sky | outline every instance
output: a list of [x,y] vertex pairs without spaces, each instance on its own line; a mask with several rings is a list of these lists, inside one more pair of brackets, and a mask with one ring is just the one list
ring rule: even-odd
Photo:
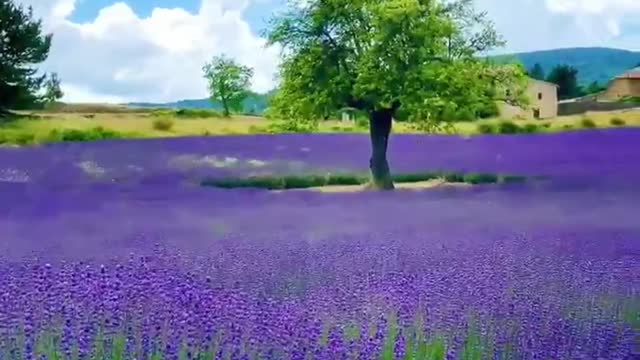
[[[254,69],[253,90],[263,92],[273,88],[279,59],[279,48],[267,47],[260,33],[273,13],[284,8],[284,0],[14,0],[19,3],[33,6],[35,15],[42,19],[46,31],[55,35],[48,60],[41,66],[44,72],[57,72],[62,80],[63,102],[99,102],[120,103],[136,101],[163,102],[207,97],[206,83],[202,75],[202,66],[214,56],[224,53],[241,63]],[[640,0],[476,0],[476,9],[487,12],[499,31],[507,40],[507,46],[499,52],[518,52],[568,47],[599,46],[636,50],[640,50]]]

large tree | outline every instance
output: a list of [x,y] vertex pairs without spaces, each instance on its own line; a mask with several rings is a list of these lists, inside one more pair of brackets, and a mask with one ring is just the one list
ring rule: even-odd
[[224,115],[229,117],[231,110],[238,111],[242,110],[242,103],[250,93],[249,89],[253,71],[251,68],[238,64],[234,60],[223,55],[212,58],[214,59],[203,67],[204,75],[208,82],[208,86],[212,100],[220,102],[222,104]]
[[559,99],[567,99],[577,97],[582,95],[582,90],[579,85],[577,77],[578,75],[578,70],[572,66],[564,64],[555,66],[547,76],[547,81],[558,85],[558,95]]
[[25,8],[21,5],[17,5],[11,0],[0,0],[0,110],[12,108],[24,108],[32,106],[41,100],[39,92],[46,78],[46,74],[39,75],[35,65],[43,62],[47,58],[50,48],[52,35],[43,34],[41,21],[34,19],[31,7]]
[[[368,114],[372,152],[370,160],[373,187],[380,189],[393,189],[386,153],[393,119],[400,113],[409,120],[430,127],[446,119],[445,114],[465,108],[477,114],[486,108],[487,96],[514,97],[522,94],[524,71],[519,67],[493,65],[479,55],[504,44],[485,14],[474,11],[472,0],[307,0],[290,2],[287,11],[275,17],[266,33],[270,44],[279,44],[284,51],[280,71],[280,87],[271,105],[282,119],[311,124],[338,109],[354,108]],[[516,91],[496,91],[496,85],[519,84]]]

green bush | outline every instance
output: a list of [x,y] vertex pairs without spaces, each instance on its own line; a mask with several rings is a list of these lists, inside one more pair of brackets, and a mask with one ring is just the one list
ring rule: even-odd
[[465,183],[474,184],[480,184],[497,183],[499,180],[498,176],[493,174],[483,173],[469,173],[471,174],[466,174],[462,177]]
[[531,123],[526,123],[522,128],[522,132],[527,133],[536,133],[540,131],[538,125]]
[[308,123],[293,121],[280,121],[269,124],[266,129],[268,133],[311,133],[318,129],[316,124]]
[[218,118],[223,116],[219,111],[211,109],[153,109],[150,114],[153,116],[164,117],[168,116],[172,117],[185,118],[211,118],[213,117]]
[[595,122],[591,119],[586,117],[581,120],[581,123],[580,123],[583,128],[595,128],[597,127]]
[[622,119],[617,117],[613,117],[615,118],[610,119],[610,124],[614,126],[622,126],[626,124],[626,122]]
[[355,127],[357,128],[364,129],[368,129],[369,127],[369,119],[364,116],[356,116],[355,119]]
[[465,182],[464,176],[462,174],[458,173],[450,172],[452,173],[446,173],[442,176],[446,182],[453,183],[460,183]]
[[503,134],[516,134],[520,132],[522,132],[521,131],[520,127],[516,124],[510,121],[502,121],[498,124],[497,131],[498,133]]
[[155,130],[162,131],[168,131],[172,129],[174,125],[174,121],[167,117],[163,117],[153,120],[152,125]]
[[468,108],[463,108],[456,111],[454,121],[473,121],[477,119],[475,112]]
[[477,117],[484,119],[485,118],[490,118],[499,116],[500,112],[498,105],[495,101],[489,101],[481,105],[477,112]]
[[173,111],[176,117],[185,118],[209,118],[214,117],[218,118],[223,116],[219,111],[210,109],[178,109]]
[[35,143],[35,135],[32,133],[19,132],[13,136],[12,142],[17,145],[30,145]]
[[541,124],[542,127],[547,129],[551,127],[551,123],[545,123]]
[[570,124],[566,124],[562,127],[564,128],[562,129],[569,130],[573,129],[573,126]]
[[54,142],[58,141],[67,142],[82,142],[102,140],[122,138],[122,135],[112,130],[108,130],[99,126],[88,130],[70,129],[66,129],[59,131],[54,129],[49,134],[48,138],[44,140],[48,142]]
[[496,132],[494,127],[492,124],[486,123],[481,123],[477,125],[477,131],[482,134],[491,134]]

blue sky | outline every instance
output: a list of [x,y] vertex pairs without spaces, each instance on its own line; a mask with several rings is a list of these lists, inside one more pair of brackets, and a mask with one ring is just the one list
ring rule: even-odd
[[[43,71],[59,73],[66,101],[77,102],[118,102],[141,101],[160,102],[207,97],[206,83],[202,76],[202,66],[215,55],[225,54],[254,69],[253,90],[266,92],[275,86],[275,76],[280,58],[279,49],[266,47],[260,32],[274,11],[281,9],[286,0],[120,0],[13,0],[33,7],[37,16],[43,18],[46,30],[53,33],[53,43],[49,58],[43,65]],[[640,0],[475,0],[476,8],[488,12],[498,31],[507,39],[507,47],[499,52],[518,52],[568,47],[595,46],[640,50]]]
[[[129,0],[125,2],[133,9],[138,16],[143,17],[148,17],[155,7],[171,8],[175,7],[180,8],[195,14],[199,9],[201,0]],[[247,21],[255,32],[258,33],[264,28],[271,13],[282,6],[285,0],[265,0],[251,3],[244,14]],[[81,0],[76,6],[76,8],[70,17],[70,20],[81,23],[91,21],[96,18],[100,10],[116,2],[113,0]]]

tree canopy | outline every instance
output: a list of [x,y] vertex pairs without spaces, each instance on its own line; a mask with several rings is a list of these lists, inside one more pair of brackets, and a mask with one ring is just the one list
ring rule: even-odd
[[532,78],[538,80],[545,80],[545,72],[543,68],[540,63],[535,63],[533,67],[528,71],[528,75]]
[[[283,119],[311,124],[338,109],[349,107],[369,113],[373,152],[370,167],[377,187],[391,188],[385,154],[392,118],[400,114],[410,120],[429,128],[448,120],[446,115],[463,109],[475,115],[486,109],[487,102],[492,102],[497,98],[510,102],[519,102],[523,97],[526,79],[520,65],[496,65],[479,56],[504,43],[485,13],[479,13],[473,10],[473,0],[312,0],[290,2],[287,11],[275,17],[266,33],[270,44],[279,44],[283,50],[279,89],[272,102],[272,111]],[[509,87],[512,91],[504,91],[503,87]]]
[[221,103],[223,108],[224,115],[229,117],[231,110],[238,111],[242,110],[242,102],[250,93],[250,85],[253,74],[253,70],[248,67],[240,65],[233,60],[223,55],[214,57],[212,61],[204,65],[203,69],[204,75],[208,82],[208,86],[211,98]]
[[43,34],[41,21],[33,18],[33,12],[31,7],[25,8],[21,5],[17,5],[11,0],[0,0],[0,109],[15,108],[24,108],[32,106],[41,100],[39,92],[46,78],[46,74],[39,75],[35,65],[45,61],[49,53],[52,35]]
[[547,81],[557,84],[559,88],[558,91],[558,98],[562,100],[577,97],[582,95],[583,91],[580,87],[577,80],[578,70],[569,65],[563,64],[555,66],[547,76]]

